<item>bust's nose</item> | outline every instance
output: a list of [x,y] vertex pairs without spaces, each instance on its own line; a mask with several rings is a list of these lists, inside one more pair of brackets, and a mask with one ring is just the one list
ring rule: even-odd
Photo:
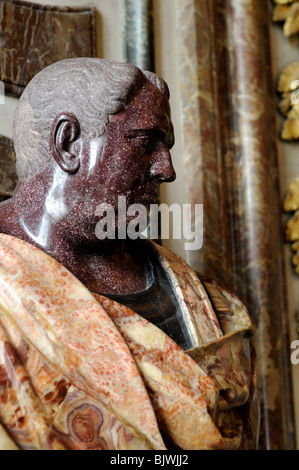
[[155,152],[152,165],[150,171],[150,176],[152,179],[156,179],[162,182],[173,182],[176,178],[176,174],[173,166],[171,157],[169,149],[166,143],[163,143],[162,148]]

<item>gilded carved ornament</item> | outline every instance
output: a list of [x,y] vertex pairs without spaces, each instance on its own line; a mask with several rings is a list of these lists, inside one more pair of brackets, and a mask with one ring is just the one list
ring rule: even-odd
[[273,22],[284,22],[283,32],[286,37],[289,37],[299,32],[299,0],[273,0],[276,5],[273,12]]
[[287,223],[286,230],[286,240],[292,244],[292,250],[296,253],[293,257],[293,263],[295,267],[295,272],[299,277],[299,177],[289,184],[288,190],[286,198],[284,202],[284,210],[287,212],[294,212],[294,214],[291,218]]
[[279,105],[279,109],[282,115],[286,118],[281,133],[281,139],[287,141],[299,140],[299,62],[295,62],[286,67],[281,74],[278,80],[277,90],[281,95],[281,99]]

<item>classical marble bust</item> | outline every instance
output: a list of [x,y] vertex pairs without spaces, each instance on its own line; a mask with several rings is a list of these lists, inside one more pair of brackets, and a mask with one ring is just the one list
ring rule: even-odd
[[44,69],[30,83],[21,97],[14,120],[14,141],[19,182],[13,197],[0,205],[0,345],[0,423],[17,446],[23,449],[163,449],[168,448],[197,449],[255,448],[258,431],[258,408],[255,395],[255,365],[249,337],[253,334],[253,326],[245,307],[232,293],[210,282],[203,282],[182,259],[147,239],[132,240],[124,237],[98,238],[96,229],[103,215],[98,212],[99,205],[113,209],[117,234],[124,233],[131,217],[119,213],[118,197],[125,198],[126,208],[133,204],[149,205],[156,202],[160,184],[175,179],[170,153],[174,138],[170,112],[168,87],[161,77],[131,65],[96,59],[81,58],[62,61]]

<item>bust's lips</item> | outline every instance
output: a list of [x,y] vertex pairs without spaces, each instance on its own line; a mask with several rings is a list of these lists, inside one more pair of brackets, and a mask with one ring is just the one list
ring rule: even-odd
[[[103,210],[106,205],[113,208],[116,214],[118,214],[118,211],[124,209],[124,201],[120,201],[120,198],[125,198],[125,210],[127,211],[129,207],[135,204],[139,204],[144,206],[147,208],[152,204],[157,204],[159,200],[159,189],[160,185],[153,182],[148,182],[141,185],[135,186],[135,187],[127,191],[121,193],[113,192],[108,191],[102,201],[98,202],[97,207],[102,206]],[[96,220],[99,220],[99,217],[96,217]],[[88,202],[90,199],[88,196]]]
[[145,206],[149,206],[151,204],[156,204],[158,201],[160,184],[157,184],[153,182],[148,182],[141,185],[136,188],[127,196],[127,202],[128,206],[134,204],[141,204]]
[[158,196],[156,195],[144,194],[139,197],[138,197],[134,200],[133,204],[139,204],[143,205],[147,207],[151,205],[152,204],[157,204],[158,202]]

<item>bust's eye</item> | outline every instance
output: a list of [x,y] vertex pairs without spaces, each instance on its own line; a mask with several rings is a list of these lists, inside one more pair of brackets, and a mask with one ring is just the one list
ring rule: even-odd
[[154,140],[151,136],[141,134],[143,135],[138,135],[130,137],[130,140],[132,144],[137,146],[141,151],[151,151],[154,147]]
[[[150,129],[145,131],[143,130],[133,130],[129,131],[125,137],[131,142],[131,145],[135,146],[137,150],[141,153],[151,153],[158,149],[165,141],[165,133],[158,129]],[[170,146],[172,146],[172,142],[169,142]]]
[[132,138],[135,142],[143,144],[148,144],[150,142],[151,138],[149,136],[145,135],[138,135]]

